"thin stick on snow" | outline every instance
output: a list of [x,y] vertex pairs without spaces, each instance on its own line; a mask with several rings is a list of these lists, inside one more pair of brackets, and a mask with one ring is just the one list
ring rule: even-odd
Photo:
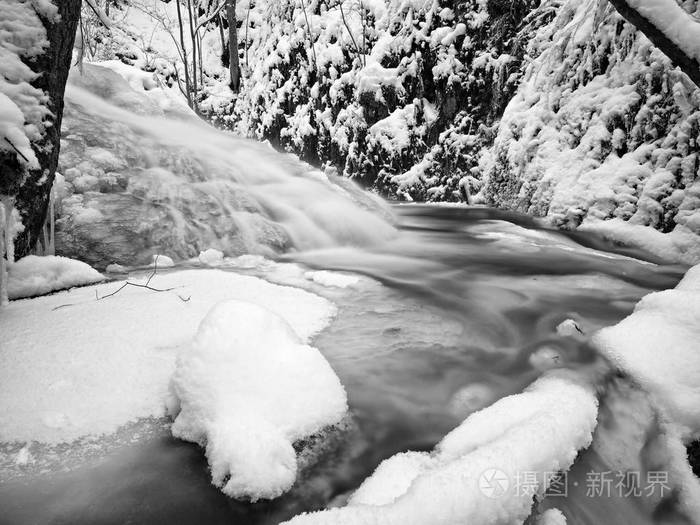
[[[157,273],[157,267],[158,255],[156,255],[154,262],[154,269],[144,284],[126,281],[116,290],[104,296],[100,296],[95,288],[95,300],[99,301],[116,295],[124,289],[130,286],[147,289],[156,292],[171,292],[179,287],[173,287],[164,289],[160,289],[150,286],[150,282]],[[55,311],[59,309],[71,306],[75,306],[75,302],[70,304],[64,304],[55,307],[51,310]],[[183,302],[189,302],[192,297],[184,297],[178,294],[174,294]]]
[[[145,284],[135,283],[128,281],[122,284],[122,286],[113,292],[109,294],[97,298],[97,300],[101,300],[115,295],[128,286],[132,286],[140,288],[144,288],[152,291],[159,292],[166,292],[171,291],[176,289],[178,287],[173,287],[165,289],[158,289],[150,286],[150,282],[157,273],[157,264],[159,256],[157,254],[154,261],[154,267],[153,271],[148,278]],[[184,302],[188,302],[191,298],[189,297],[185,298],[176,293],[176,295]]]

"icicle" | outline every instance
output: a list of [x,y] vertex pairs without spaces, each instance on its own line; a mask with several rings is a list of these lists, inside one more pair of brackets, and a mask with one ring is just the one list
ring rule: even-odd
[[56,184],[55,180],[50,194],[49,211],[49,242],[46,255],[55,256],[55,212]]
[[0,307],[8,303],[7,288],[7,275],[6,252],[5,246],[9,233],[9,224],[12,208],[9,204],[9,198],[5,197],[0,197]]

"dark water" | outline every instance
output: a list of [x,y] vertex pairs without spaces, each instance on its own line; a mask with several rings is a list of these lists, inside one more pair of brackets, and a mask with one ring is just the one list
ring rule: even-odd
[[[383,459],[404,450],[428,450],[470,413],[505,395],[519,392],[542,372],[542,364],[532,356],[544,350],[558,353],[557,365],[574,368],[598,359],[582,335],[563,337],[555,329],[565,319],[574,319],[585,335],[628,316],[637,300],[651,291],[674,287],[686,268],[662,264],[644,254],[616,247],[592,236],[543,230],[532,219],[495,210],[403,205],[397,209],[401,234],[391,242],[366,250],[343,248],[294,254],[286,258],[310,267],[354,272],[373,278],[350,290],[310,287],[338,304],[339,316],[315,341],[338,374],[349,395],[353,420],[346,431],[331,433],[325,446],[306,449],[309,460],[292,492],[276,501],[254,505],[232,501],[210,485],[206,462],[198,447],[173,440],[164,429],[149,439],[117,447],[107,456],[69,471],[37,474],[0,482],[0,522],[4,524],[52,523],[89,524],[144,523],[195,524],[275,524],[300,512],[340,503]],[[564,511],[571,524],[682,523],[675,513],[659,510],[666,502],[647,503],[643,498],[599,501],[587,497],[579,488],[553,504]],[[612,467],[595,446],[581,456],[570,474],[582,484],[587,471]],[[606,443],[625,436],[611,422],[622,405],[601,410],[600,438]],[[247,272],[284,283],[284,278],[265,269],[251,268]]]

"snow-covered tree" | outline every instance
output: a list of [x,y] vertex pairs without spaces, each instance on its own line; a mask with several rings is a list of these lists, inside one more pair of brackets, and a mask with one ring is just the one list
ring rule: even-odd
[[691,78],[696,85],[700,86],[700,21],[683,9],[676,0],[609,0],[622,16],[641,31],[679,67]]
[[[19,255],[25,254],[32,249],[44,224],[60,146],[60,129],[63,106],[63,95],[68,74],[77,24],[79,19],[81,0],[62,0],[56,4],[48,0],[0,0],[0,112],[0,219],[0,275],[0,279],[4,279],[4,260],[13,258],[13,243]],[[17,213],[21,214],[21,224],[16,221]],[[0,300],[2,300],[2,288],[0,284]]]

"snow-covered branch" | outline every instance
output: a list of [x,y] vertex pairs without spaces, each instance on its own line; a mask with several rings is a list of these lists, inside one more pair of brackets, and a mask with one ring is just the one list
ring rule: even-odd
[[687,12],[674,0],[609,0],[622,16],[641,31],[685,73],[700,87],[700,22]]
[[85,0],[87,4],[90,8],[95,14],[103,25],[108,28],[112,26],[112,22],[111,20],[104,11],[97,3],[96,0]]

